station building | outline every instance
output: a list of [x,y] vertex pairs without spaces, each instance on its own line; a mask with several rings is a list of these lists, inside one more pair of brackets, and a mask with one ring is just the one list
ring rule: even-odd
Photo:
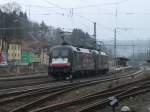
[[117,57],[116,60],[116,65],[120,67],[126,67],[127,65],[127,61],[128,63],[129,59],[124,57]]

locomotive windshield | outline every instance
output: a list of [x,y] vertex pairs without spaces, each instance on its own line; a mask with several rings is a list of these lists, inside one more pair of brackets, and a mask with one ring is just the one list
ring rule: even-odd
[[69,50],[67,49],[62,49],[61,52],[61,56],[64,57],[68,56],[69,52]]
[[54,51],[53,49],[52,56],[54,57],[58,57],[59,56],[59,52],[60,50],[59,49],[55,49]]
[[52,52],[52,56],[55,57],[68,57],[69,53],[69,49],[64,49],[60,48],[62,49],[58,48],[56,50],[55,48]]

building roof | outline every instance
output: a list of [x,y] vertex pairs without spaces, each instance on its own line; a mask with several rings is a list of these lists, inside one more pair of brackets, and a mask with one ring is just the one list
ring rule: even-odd
[[24,51],[32,51],[33,50],[30,46],[31,42],[30,44],[28,41],[22,41],[22,48],[21,46],[23,52]]
[[125,57],[118,57],[115,59],[121,60],[128,61],[131,60]]
[[49,46],[48,42],[43,42],[45,41],[40,42],[30,41],[22,41],[22,50],[25,51],[35,51],[40,49],[49,47]]
[[21,44],[21,39],[13,37],[7,37],[9,38],[5,37],[5,39],[6,39],[8,43]]

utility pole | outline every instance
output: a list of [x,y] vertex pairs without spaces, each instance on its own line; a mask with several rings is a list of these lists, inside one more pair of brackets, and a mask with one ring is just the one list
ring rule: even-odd
[[132,45],[133,49],[133,63],[135,60],[134,61],[135,52],[135,45]]
[[150,60],[150,41],[149,39],[148,45],[147,56],[147,60]]
[[116,5],[116,11],[115,18],[115,22],[116,26],[115,24],[114,35],[114,66],[116,66],[116,60],[117,54],[116,54],[117,52],[116,48],[116,44],[117,32],[118,25],[117,24],[118,15],[117,4]]
[[30,14],[31,6],[29,4],[28,8],[29,18],[30,20]]
[[148,58],[149,60],[150,58],[150,39],[149,41],[149,50],[148,55],[149,53]]
[[116,64],[116,39],[117,33],[117,29],[115,27],[114,32],[114,67]]
[[96,47],[96,22],[94,22],[94,34],[93,35],[95,39],[95,49]]

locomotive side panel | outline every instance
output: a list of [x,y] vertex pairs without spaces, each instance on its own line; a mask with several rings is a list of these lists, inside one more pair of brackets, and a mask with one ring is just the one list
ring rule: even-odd
[[102,63],[103,65],[102,60],[102,55],[99,54],[98,57],[98,71],[102,70],[103,66]]
[[73,60],[73,71],[81,71],[92,70],[90,71],[95,70],[95,63],[93,55],[91,53],[77,52],[72,53],[74,54],[73,57],[74,57]]
[[101,73],[107,72],[108,70],[108,57],[104,52],[100,52],[99,56],[98,57],[98,71]]
[[108,67],[108,56],[104,56],[104,69],[108,69],[109,65]]

